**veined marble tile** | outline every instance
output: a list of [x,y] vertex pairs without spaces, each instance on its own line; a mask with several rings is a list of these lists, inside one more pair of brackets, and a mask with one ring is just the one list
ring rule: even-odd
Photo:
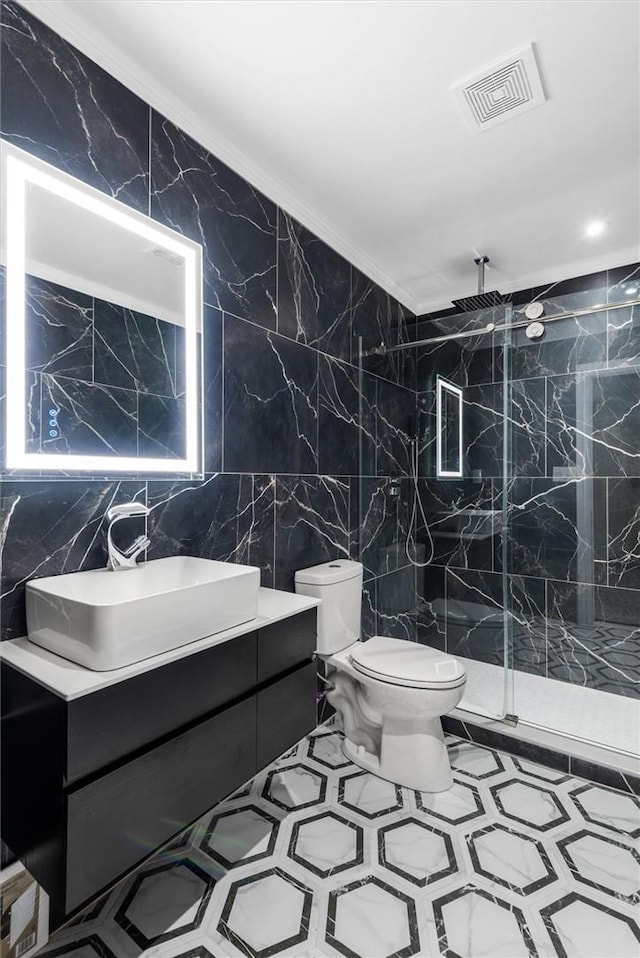
[[295,571],[324,562],[349,557],[349,507],[350,485],[348,480],[331,477],[301,476],[278,476],[276,482],[276,572],[275,587],[287,591],[293,590]]
[[294,809],[304,808],[322,803],[326,797],[327,776],[300,764],[282,768],[271,773],[267,778],[262,793],[264,798],[281,808],[288,809]]
[[467,843],[474,869],[478,874],[522,895],[528,895],[550,884],[558,879],[549,856],[542,843],[533,837],[512,830],[501,824],[491,824],[467,836]]
[[640,596],[633,590],[581,584],[551,582],[548,585],[548,670],[551,677],[633,698],[640,698],[640,629],[638,615]]
[[[458,782],[447,792],[432,794],[409,792],[338,761],[340,732],[324,727],[304,739],[219,805],[114,890],[102,904],[53,936],[47,952],[59,958],[242,958],[405,958],[440,955],[474,958],[636,958],[640,936],[636,906],[638,862],[628,829],[638,808],[632,796],[577,781],[526,761],[485,749],[494,760],[494,774]],[[453,750],[460,742],[447,736],[447,743]],[[620,830],[609,827],[610,819],[623,826]]]
[[540,831],[545,831],[570,822],[570,817],[563,805],[553,791],[528,782],[513,780],[494,786],[490,789],[497,806],[505,817],[525,825],[529,825]]
[[363,862],[363,828],[331,811],[325,811],[313,816],[296,822],[293,829],[288,852],[289,857],[323,878],[343,871]]
[[458,866],[452,841],[448,834],[421,820],[411,818],[380,828],[378,835],[378,853],[380,863],[396,874],[421,887],[440,880],[456,873]]
[[168,120],[152,110],[151,125],[151,215],[203,245],[204,300],[208,304],[273,330],[276,326],[276,268],[277,212],[275,205],[246,181]]
[[330,895],[326,938],[340,953],[361,958],[381,958],[385,956],[407,956],[416,955],[420,947],[415,903],[412,899],[374,877],[370,877],[335,890]]
[[276,868],[239,880],[233,884],[218,926],[219,932],[247,956],[267,952],[272,954],[304,941],[308,937],[312,897],[311,891],[293,878]]
[[559,841],[558,846],[576,880],[636,906],[640,901],[640,855],[633,847],[584,829]]
[[213,890],[213,881],[208,874],[189,861],[178,861],[141,871],[123,898],[113,920],[143,949],[197,928],[201,923]]
[[149,551],[150,558],[179,554],[199,555],[205,558],[255,565],[261,567],[261,584],[266,587],[273,586],[274,540],[273,536],[275,481],[272,476],[217,474],[196,482],[151,480],[148,484],[148,503],[151,509],[148,524],[151,545]]
[[504,767],[498,754],[488,749],[482,748],[470,742],[461,741],[449,746],[448,750],[452,767],[456,772],[474,779],[483,779],[491,777],[504,771]]
[[356,768],[345,755],[342,746],[342,736],[335,731],[309,737],[307,756],[322,765],[333,769],[350,767],[356,772]]
[[583,816],[587,821],[601,826],[609,830],[636,838],[640,838],[640,799],[630,795],[626,795],[616,791],[593,784],[587,784],[569,793],[571,798]]
[[349,362],[350,358],[350,325],[351,269],[350,264],[286,213],[278,211],[278,331],[284,335]]
[[432,793],[414,792],[417,809],[429,816],[452,825],[461,825],[483,816],[486,812],[477,788],[473,786],[454,779],[454,783],[450,789],[444,792]]
[[272,333],[254,324],[225,314],[224,321],[224,467],[226,471],[248,472],[317,473],[317,407],[318,353],[286,338]]
[[601,958],[608,955],[617,958],[636,958],[640,944],[640,933],[636,922],[631,918],[573,891],[563,899],[543,909],[542,914],[557,954],[563,957],[570,955],[585,958]]
[[342,806],[358,813],[369,819],[376,819],[398,810],[404,806],[403,790],[399,787],[365,771],[358,772],[341,776],[338,802]]
[[17,3],[5,2],[2,7],[2,135],[7,140],[87,183],[144,213],[148,211],[149,181],[149,107],[128,89]]
[[279,821],[260,808],[252,806],[240,806],[213,818],[207,827],[207,832],[199,844],[202,850],[227,868],[269,856],[273,851],[278,832]]

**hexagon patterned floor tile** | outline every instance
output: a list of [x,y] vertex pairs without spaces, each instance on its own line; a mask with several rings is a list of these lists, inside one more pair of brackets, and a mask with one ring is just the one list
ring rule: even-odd
[[586,821],[600,826],[615,832],[635,838],[640,837],[640,799],[595,784],[587,784],[570,792],[570,797]]
[[213,817],[208,826],[207,831],[200,844],[201,849],[212,858],[228,869],[240,864],[245,864],[271,855],[275,846],[279,823],[277,819],[256,806],[244,806],[229,810]]
[[558,879],[549,856],[541,842],[530,836],[513,831],[501,824],[494,823],[467,836],[467,843],[475,871],[484,877],[522,895],[529,895]]
[[263,958],[305,941],[308,937],[312,900],[312,891],[278,867],[232,882],[218,926],[218,932],[245,953],[258,958]]
[[483,956],[494,958],[514,958],[520,956],[536,955],[532,938],[522,910],[499,897],[472,885],[463,885],[433,902],[433,910],[441,953],[452,958],[473,958]]
[[558,955],[567,958],[571,956],[582,956],[592,958],[635,958],[640,954],[640,929],[632,917],[575,892],[571,892],[559,900],[541,909],[541,915]]
[[490,787],[490,791],[498,808],[504,817],[533,827],[541,831],[546,831],[570,821],[570,817],[557,797],[551,790],[532,783],[515,780],[511,780]]
[[376,819],[403,808],[404,802],[401,788],[372,774],[362,771],[341,776],[339,787],[339,804],[369,819]]
[[262,793],[263,797],[279,807],[290,811],[305,808],[322,803],[326,797],[327,780],[326,776],[301,764],[276,769],[267,776]]
[[562,839],[558,843],[558,847],[569,866],[576,880],[631,903],[640,903],[640,854],[634,849],[625,844],[593,833],[585,829]]
[[190,861],[181,860],[145,870],[136,877],[115,914],[115,922],[143,949],[198,928],[201,923],[214,886],[213,878]]
[[363,828],[330,811],[324,811],[313,817],[299,820],[294,824],[288,851],[289,857],[322,878],[341,872],[363,863]]
[[183,832],[104,898],[55,934],[41,958],[380,958],[586,958],[640,958],[640,930],[637,923],[640,894],[640,859],[634,841],[640,834],[640,803],[636,797],[453,738],[447,741],[455,772],[453,788],[441,793],[415,792],[392,784],[354,766],[342,753],[340,733],[325,726],[306,738]]
[[316,762],[320,764],[333,769],[349,767],[354,767],[353,764],[345,755],[342,748],[342,736],[336,732],[331,732],[327,734],[312,736],[309,741],[307,755]]
[[452,875],[457,871],[458,867],[451,838],[448,834],[423,821],[409,818],[380,828],[378,834],[378,853],[380,864],[392,872],[421,887]]
[[472,785],[454,780],[452,787],[444,792],[433,793],[415,792],[416,807],[420,811],[452,825],[461,825],[485,815],[485,810],[478,789]]
[[459,741],[450,746],[448,750],[452,769],[456,772],[475,779],[483,779],[491,777],[505,771],[504,766],[498,753],[466,741]]
[[326,930],[326,941],[347,958],[375,958],[379,956],[393,956],[397,958],[409,958],[420,950],[416,905],[413,899],[375,877],[371,876],[330,891]]

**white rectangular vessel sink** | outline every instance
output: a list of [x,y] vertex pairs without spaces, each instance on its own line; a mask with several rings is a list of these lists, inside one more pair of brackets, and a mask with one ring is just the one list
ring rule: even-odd
[[28,638],[37,645],[95,671],[113,670],[173,649],[256,618],[261,571],[254,567],[187,556],[177,556],[143,562],[135,568],[115,572],[107,569],[80,572],[31,580],[26,586],[26,603]]

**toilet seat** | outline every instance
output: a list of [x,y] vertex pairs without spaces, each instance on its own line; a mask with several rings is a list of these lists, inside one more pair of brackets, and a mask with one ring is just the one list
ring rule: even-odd
[[458,660],[435,649],[404,640],[375,636],[365,643],[358,642],[349,648],[349,659],[355,670],[379,681],[410,688],[423,689],[448,689],[457,688],[466,682],[466,673],[462,665]]

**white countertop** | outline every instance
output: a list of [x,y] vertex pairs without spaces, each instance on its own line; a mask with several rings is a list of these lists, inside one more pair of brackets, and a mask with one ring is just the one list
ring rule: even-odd
[[31,643],[26,636],[0,643],[0,662],[6,662],[18,670],[68,701],[113,685],[130,678],[238,637],[319,605],[321,600],[301,595],[260,587],[257,617],[232,628],[115,670],[99,672],[87,669]]

